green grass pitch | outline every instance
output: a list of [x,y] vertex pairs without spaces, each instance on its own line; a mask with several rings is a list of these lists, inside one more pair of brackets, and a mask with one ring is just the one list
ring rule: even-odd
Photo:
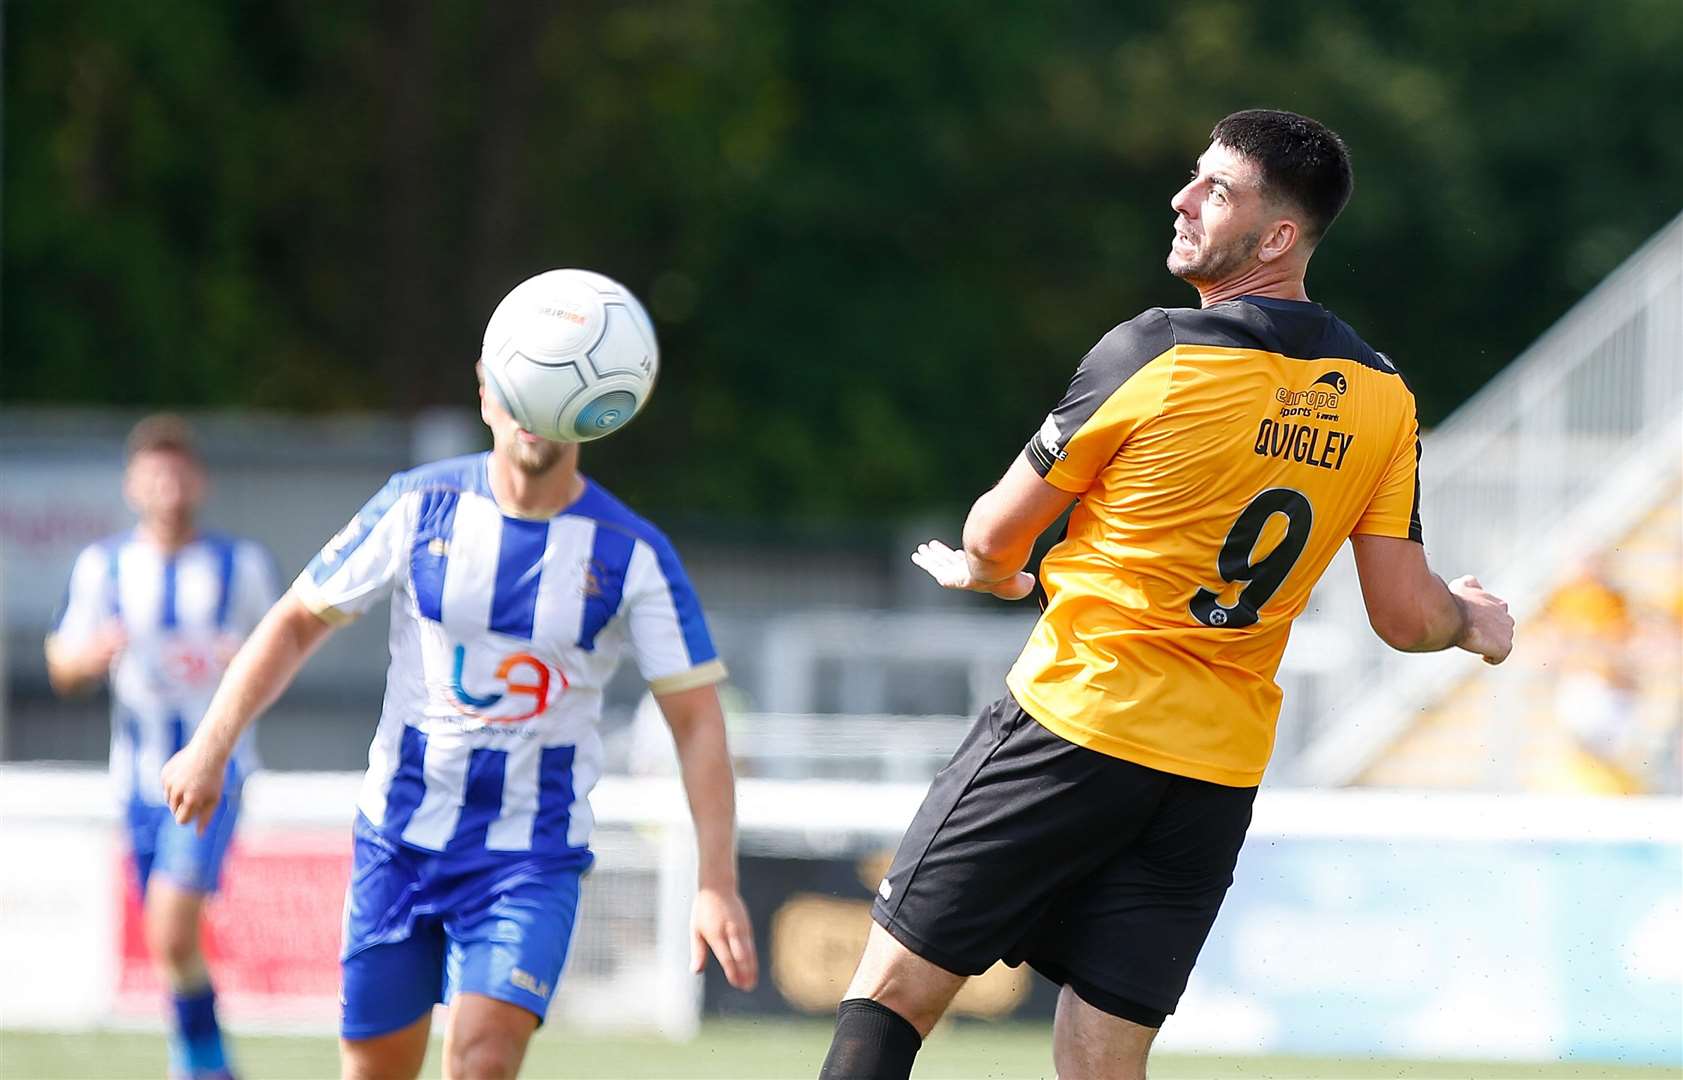
[[[545,1028],[535,1039],[522,1074],[528,1080],[607,1078],[727,1078],[742,1080],[815,1076],[829,1039],[829,1025],[818,1021],[734,1021],[709,1022],[699,1039],[683,1045],[647,1038]],[[1491,1080],[1498,1078],[1602,1078],[1677,1077],[1676,1070],[1632,1068],[1598,1064],[1521,1065],[1489,1063],[1444,1063],[1267,1057],[1189,1057],[1164,1054],[1153,1059],[1153,1080],[1212,1077],[1273,1080],[1300,1078]],[[156,1078],[164,1074],[164,1043],[159,1035],[111,1032],[67,1034],[0,1032],[0,1080]],[[1041,1025],[967,1026],[938,1030],[921,1054],[915,1074],[917,1078],[1050,1078],[1049,1028]],[[248,1036],[236,1038],[232,1049],[241,1075],[256,1080],[297,1080],[337,1076],[336,1044],[323,1037]],[[440,1075],[436,1040],[423,1076]]]

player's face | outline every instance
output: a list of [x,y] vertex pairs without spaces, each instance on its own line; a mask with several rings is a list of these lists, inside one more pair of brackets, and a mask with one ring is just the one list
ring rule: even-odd
[[561,462],[568,448],[567,444],[541,438],[524,430],[482,381],[480,391],[482,418],[492,432],[495,451],[501,454],[521,471],[530,475],[546,473]]
[[180,525],[192,521],[204,496],[205,480],[203,469],[192,457],[174,450],[145,450],[134,455],[126,468],[124,490],[129,504],[142,519]]
[[1173,239],[1167,261],[1168,271],[1196,286],[1213,284],[1232,278],[1253,260],[1263,232],[1268,223],[1268,204],[1260,190],[1260,173],[1252,161],[1218,143],[1212,143],[1198,162],[1189,181],[1170,201],[1176,215]]

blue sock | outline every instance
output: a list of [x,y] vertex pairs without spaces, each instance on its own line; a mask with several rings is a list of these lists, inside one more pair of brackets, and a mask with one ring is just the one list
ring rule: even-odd
[[174,994],[175,1029],[171,1039],[171,1062],[185,1077],[200,1077],[227,1074],[227,1063],[220,1030],[215,1011],[215,992],[208,984],[204,988]]

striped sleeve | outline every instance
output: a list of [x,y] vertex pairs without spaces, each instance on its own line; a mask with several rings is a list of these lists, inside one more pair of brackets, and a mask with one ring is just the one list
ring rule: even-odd
[[394,476],[341,531],[329,540],[292,585],[294,593],[313,613],[330,623],[341,624],[355,619],[388,595],[403,570],[408,503],[399,478]]
[[719,682],[728,674],[712,641],[699,600],[674,549],[664,536],[656,533],[636,543],[627,572],[626,585],[629,637],[635,662],[654,694],[677,692]]
[[74,564],[64,599],[55,618],[49,641],[74,647],[85,643],[103,623],[115,614],[113,559],[112,549],[105,544],[92,544],[82,550]]
[[1175,339],[1166,311],[1152,309],[1110,331],[1083,358],[1065,394],[1023,451],[1035,471],[1055,487],[1074,494],[1085,491],[1133,433],[1160,412],[1167,390]]
[[1386,536],[1424,542],[1420,516],[1419,471],[1422,447],[1412,398],[1409,403],[1408,418],[1398,439],[1391,459],[1371,500],[1351,531],[1355,534]]

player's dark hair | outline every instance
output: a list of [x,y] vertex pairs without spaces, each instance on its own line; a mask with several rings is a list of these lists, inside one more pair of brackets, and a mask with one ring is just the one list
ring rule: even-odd
[[181,416],[169,413],[160,413],[147,416],[138,421],[128,434],[125,445],[125,458],[132,461],[139,454],[149,452],[174,452],[197,462],[201,459],[192,429]]
[[1305,212],[1310,243],[1319,241],[1347,203],[1353,189],[1353,173],[1347,147],[1337,134],[1313,119],[1289,111],[1256,108],[1233,113],[1217,123],[1211,133],[1211,140],[1255,162],[1261,171],[1264,194],[1288,202]]

